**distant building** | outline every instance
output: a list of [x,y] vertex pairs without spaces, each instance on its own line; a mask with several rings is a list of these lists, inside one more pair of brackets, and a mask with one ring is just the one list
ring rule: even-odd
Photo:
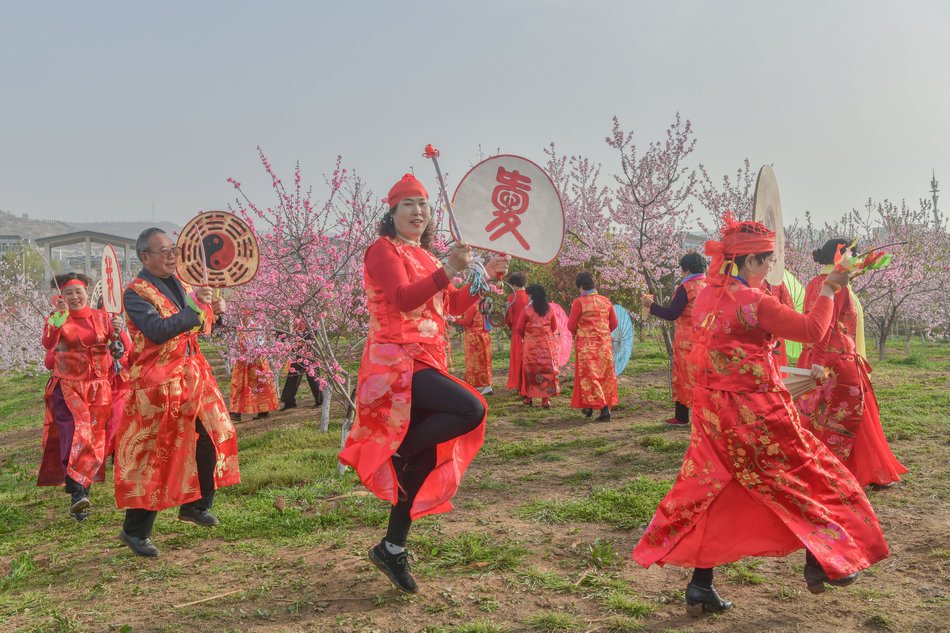
[[[70,268],[75,271],[83,272],[93,278],[97,278],[102,255],[102,246],[110,244],[114,247],[120,262],[121,269],[128,274],[136,273],[140,266],[137,257],[133,258],[135,251],[135,239],[91,231],[79,231],[60,235],[38,238],[34,242],[41,248],[45,248],[47,260],[52,261],[52,248],[62,249],[69,246],[80,247],[84,246],[84,253],[74,256],[67,256],[64,269]],[[99,245],[94,255],[93,243]]]
[[0,257],[4,256],[8,253],[21,253],[23,238],[18,235],[0,235]]

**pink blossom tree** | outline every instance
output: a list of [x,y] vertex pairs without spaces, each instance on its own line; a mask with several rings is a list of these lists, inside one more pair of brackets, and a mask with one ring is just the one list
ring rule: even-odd
[[0,355],[4,360],[0,373],[24,373],[35,375],[46,371],[44,364],[45,354],[41,339],[46,319],[52,310],[51,293],[46,289],[45,280],[39,281],[40,276],[23,275],[19,261],[0,260],[0,334]]
[[238,289],[232,300],[237,312],[250,315],[260,336],[246,337],[241,346],[236,331],[228,338],[226,355],[232,360],[249,360],[263,356],[272,359],[272,367],[280,367],[290,360],[298,360],[329,390],[324,401],[323,430],[328,430],[330,393],[341,399],[345,412],[343,439],[348,432],[355,413],[354,392],[360,358],[369,325],[363,286],[363,252],[377,236],[376,227],[384,207],[359,178],[344,169],[338,156],[333,173],[326,179],[326,189],[322,200],[315,200],[312,188],[304,188],[300,166],[296,166],[291,185],[285,185],[259,147],[259,158],[271,181],[275,196],[274,204],[264,207],[250,200],[236,179],[228,179],[239,194],[229,209],[245,219],[257,236],[261,251],[260,266],[254,281]]

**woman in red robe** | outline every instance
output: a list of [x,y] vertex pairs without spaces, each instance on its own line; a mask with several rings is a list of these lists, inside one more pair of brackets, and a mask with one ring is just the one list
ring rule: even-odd
[[469,385],[481,389],[481,395],[492,395],[491,334],[492,327],[488,317],[480,312],[477,305],[472,305],[458,322],[464,328],[465,380]]
[[[255,414],[255,419],[266,418],[270,412],[279,409],[279,405],[275,382],[270,366],[266,358],[258,357],[244,360],[236,360],[232,369],[229,393],[229,410],[231,419],[237,422],[241,420],[241,414]],[[242,354],[247,352],[247,340],[249,333],[255,331],[255,323],[244,318],[241,331],[238,332],[238,348]]]
[[514,331],[529,301],[525,288],[526,284],[526,276],[524,272],[513,272],[508,277],[508,282],[512,285],[514,292],[508,299],[509,307],[506,317],[506,323],[511,331],[510,358],[507,384],[507,388],[520,391],[523,379],[522,372],[523,367],[522,356],[523,339]]
[[577,275],[575,281],[578,288],[582,290],[582,295],[572,303],[568,325],[569,329],[574,336],[575,362],[574,386],[571,407],[580,408],[586,417],[590,417],[595,409],[601,409],[597,421],[606,421],[611,419],[610,407],[618,404],[617,385],[614,367],[611,332],[617,327],[618,321],[611,301],[597,293],[592,273],[582,272]]
[[[68,273],[56,276],[51,286],[60,288],[63,295],[56,300],[57,311],[50,316],[45,327],[42,340],[53,372],[45,391],[46,408],[43,436],[43,453],[37,485],[44,486],[63,485],[70,496],[69,514],[80,522],[88,516],[90,484],[94,481],[104,481],[107,447],[107,426],[112,410],[113,401],[111,381],[115,373],[109,344],[122,330],[122,318],[88,306],[87,287],[90,281],[84,274]],[[126,351],[131,347],[128,335],[121,333]]]
[[550,408],[550,398],[559,395],[560,391],[558,373],[556,336],[558,332],[557,320],[547,301],[545,288],[539,284],[531,284],[526,290],[531,300],[525,309],[516,327],[516,333],[523,338],[523,381],[520,393],[525,398],[527,406],[531,406],[533,397],[540,397],[542,408]]
[[[879,523],[860,485],[842,464],[817,438],[804,428],[773,361],[772,344],[776,336],[806,342],[819,340],[827,329],[832,310],[833,288],[848,285],[847,273],[831,273],[810,315],[799,315],[762,290],[761,285],[774,260],[774,234],[758,222],[737,222],[726,216],[721,242],[707,241],[706,253],[713,256],[709,284],[698,295],[692,319],[698,333],[691,362],[696,370],[691,441],[674,486],[664,498],[631,557],[642,565],[665,564],[696,568],[685,594],[688,613],[695,616],[705,611],[719,613],[732,607],[732,603],[721,598],[712,586],[713,567],[750,556],[784,556],[803,547],[807,548],[804,575],[809,591],[820,594],[826,583],[844,586],[854,581],[859,571],[889,555]],[[723,275],[724,265],[737,274]]]
[[[858,297],[849,289],[835,294],[831,325],[823,338],[814,344],[804,346],[798,362],[798,367],[809,368],[823,375],[826,368],[830,371],[827,381],[817,389],[802,396],[798,402],[799,409],[810,423],[806,425],[849,469],[862,486],[886,487],[900,480],[900,474],[908,471],[894,456],[883,433],[877,402],[869,378],[871,368],[866,359],[863,343],[863,315]],[[823,285],[833,267],[835,255],[839,245],[848,246],[850,242],[840,238],[830,240],[813,252],[813,258],[825,268],[806,287],[804,306],[806,313],[813,308]]]
[[[364,485],[380,498],[393,504],[385,537],[369,551],[369,559],[388,576],[398,590],[411,594],[419,590],[410,572],[405,546],[412,520],[426,515],[448,511],[462,475],[484,441],[485,399],[474,389],[447,373],[445,314],[461,315],[477,301],[468,288],[455,289],[449,279],[467,268],[473,256],[469,245],[455,243],[444,265],[428,250],[434,233],[426,189],[408,173],[388,193],[391,208],[380,224],[380,238],[367,249],[364,259],[364,282],[370,319],[369,333],[360,365],[356,401],[356,419],[338,459],[355,469]],[[509,257],[492,257],[485,269],[493,277],[506,273]]]
[[653,315],[676,324],[673,348],[673,369],[672,378],[674,407],[674,417],[667,419],[665,423],[676,426],[685,426],[689,424],[694,382],[689,365],[689,358],[692,350],[695,333],[692,323],[692,316],[695,300],[699,292],[706,284],[706,262],[697,252],[690,252],[680,259],[681,270],[685,276],[677,288],[669,306],[662,306],[654,302],[649,295],[643,297],[642,305],[650,310]]

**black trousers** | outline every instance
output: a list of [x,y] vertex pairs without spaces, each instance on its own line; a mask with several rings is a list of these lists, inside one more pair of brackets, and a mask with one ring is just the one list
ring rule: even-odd
[[[210,436],[197,418],[195,424],[195,430],[198,435],[195,453],[196,462],[201,498],[184,505],[206,510],[211,510],[215,491],[214,478],[214,470],[216,463],[216,450]],[[126,514],[123,529],[128,535],[140,538],[150,537],[158,511],[135,508],[126,509]]]
[[303,376],[306,376],[311,391],[317,405],[322,404],[323,398],[319,382],[307,372],[303,364],[296,362],[291,364],[286,380],[281,392],[281,402],[287,404],[291,404],[295,403],[298,389]]
[[680,402],[676,401],[675,404],[675,412],[674,417],[679,421],[685,423],[690,423],[690,409]]
[[436,466],[436,445],[466,434],[478,427],[485,415],[485,407],[476,395],[434,369],[424,369],[413,374],[411,390],[411,407],[409,428],[397,452],[406,466],[399,475],[399,482],[405,493],[405,498],[393,506],[385,539],[394,545],[405,546],[411,524],[410,511],[416,495],[428,476]]

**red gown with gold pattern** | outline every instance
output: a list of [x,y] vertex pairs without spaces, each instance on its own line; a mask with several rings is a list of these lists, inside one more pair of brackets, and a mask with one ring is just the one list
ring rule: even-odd
[[866,568],[889,554],[877,518],[859,484],[839,460],[803,425],[773,362],[772,345],[775,336],[808,342],[820,339],[827,328],[833,303],[827,298],[818,299],[810,315],[800,315],[760,289],[750,288],[732,277],[722,285],[709,285],[700,292],[693,313],[697,336],[693,359],[697,382],[693,399],[692,438],[676,482],[664,499],[631,557],[642,565],[671,563],[678,566],[709,568],[750,556],[783,556],[803,547],[809,548],[832,580]]
[[[128,325],[132,342],[130,357],[130,392],[120,425],[115,455],[115,495],[117,507],[159,510],[184,504],[201,498],[195,454],[196,443],[195,420],[199,418],[215,446],[217,456],[214,471],[215,489],[240,482],[236,434],[226,406],[207,362],[198,347],[197,332],[183,332],[161,344],[151,343],[130,319]],[[165,319],[178,312],[177,306],[148,281],[137,277],[127,287],[156,307],[160,316]],[[215,318],[211,308],[205,307],[205,322],[208,329]],[[186,293],[192,292],[188,284],[183,284]]]
[[[113,361],[108,346],[112,331],[109,313],[86,306],[82,310],[72,311],[60,328],[46,323],[42,343],[49,352],[53,374],[47,385],[45,394],[46,404],[43,433],[43,454],[37,484],[41,486],[63,485],[66,475],[86,488],[94,481],[104,481],[106,448],[106,430],[112,407],[112,391],[110,380],[113,374]],[[52,401],[54,390],[58,386],[61,390],[65,403],[72,415],[74,425],[73,438],[68,456],[61,454],[59,426],[56,421]]]
[[[229,411],[241,414],[256,414],[279,410],[279,403],[276,387],[268,361],[264,357],[251,361],[236,361],[232,369],[229,393]],[[238,345],[241,352],[246,352],[244,332],[238,332]]]
[[[804,345],[798,363],[798,367],[809,368],[815,363],[831,370],[827,381],[817,389],[802,396],[798,402],[805,424],[849,469],[861,484],[889,484],[900,480],[900,474],[907,472],[907,468],[900,464],[891,451],[883,432],[877,402],[869,379],[870,365],[856,350],[855,341],[858,324],[855,299],[849,288],[835,294],[832,324],[825,336],[813,345]],[[804,306],[806,312],[812,309],[827,275],[818,275],[806,287]]]
[[558,330],[556,316],[550,307],[544,316],[539,316],[532,305],[527,305],[516,328],[519,335],[523,337],[523,381],[520,394],[530,398],[538,397],[545,398],[553,397],[560,394],[556,338]]
[[673,401],[692,408],[692,394],[694,386],[693,377],[689,362],[694,343],[695,332],[692,322],[692,314],[696,298],[701,290],[706,284],[705,274],[700,273],[687,276],[681,284],[687,293],[688,301],[676,322],[673,346],[673,373],[672,377],[673,393]]
[[510,357],[507,388],[520,391],[523,379],[522,371],[523,367],[522,356],[523,339],[514,331],[529,301],[529,297],[524,289],[517,291],[509,297],[510,306],[506,318],[506,323],[512,332],[510,348]]
[[[413,291],[427,297],[413,307],[414,301],[396,296],[397,303],[390,302],[368,263],[365,268],[364,282],[370,319],[369,332],[359,370],[356,404],[356,418],[339,457],[340,462],[354,468],[365,486],[378,497],[396,505],[398,486],[391,458],[402,442],[410,423],[412,378],[414,371],[433,368],[471,392],[486,406],[484,398],[474,389],[449,374],[446,365],[446,337],[445,314],[462,315],[476,300],[466,288],[457,289],[453,287],[437,259],[425,249],[394,238],[382,237],[367,249],[365,261],[376,255],[393,266],[402,266]],[[451,499],[457,490],[462,476],[484,441],[485,420],[478,427],[466,434],[438,445],[436,449],[436,465],[415,496],[410,513],[412,520],[425,515],[446,512],[452,509]]]
[[491,345],[490,323],[486,326],[487,317],[479,312],[477,305],[472,305],[458,321],[464,329],[465,377],[465,382],[477,388],[492,386]]
[[618,404],[617,383],[614,366],[611,331],[617,327],[617,318],[610,300],[594,291],[588,291],[572,303],[568,327],[574,336],[575,368],[574,387],[571,404],[572,408],[593,408],[597,409]]

